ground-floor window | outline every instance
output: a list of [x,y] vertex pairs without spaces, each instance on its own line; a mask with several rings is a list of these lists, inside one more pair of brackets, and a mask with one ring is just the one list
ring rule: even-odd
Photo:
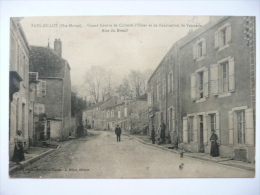
[[210,116],[210,123],[211,131],[216,131],[216,114],[212,114],[208,115]]
[[238,140],[237,140],[239,144],[244,144],[245,142],[245,111],[243,110],[239,110],[241,111],[237,111],[237,130]]

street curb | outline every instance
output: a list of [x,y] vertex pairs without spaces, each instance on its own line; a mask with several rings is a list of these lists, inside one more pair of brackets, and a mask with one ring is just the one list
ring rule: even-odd
[[[233,159],[232,158],[223,160],[219,160],[209,159],[198,156],[196,156],[191,153],[185,153],[185,156],[190,158],[194,158],[197,159],[211,162],[216,163],[223,165],[230,166],[242,169],[251,171],[255,171],[255,168],[242,165],[236,165],[228,163],[225,163],[225,161],[231,162],[229,161]],[[125,135],[131,137],[135,139],[144,144],[149,145],[154,147],[163,149],[164,150],[169,151],[173,153],[179,154],[179,152],[171,149],[169,149],[159,145],[153,144],[148,143],[144,141],[137,137],[130,135]]]
[[9,174],[10,174],[27,166],[27,165],[32,163],[49,154],[53,152],[54,150],[55,152],[55,149],[51,149],[39,155],[27,160],[28,161],[21,162],[21,165],[17,165],[9,169]]

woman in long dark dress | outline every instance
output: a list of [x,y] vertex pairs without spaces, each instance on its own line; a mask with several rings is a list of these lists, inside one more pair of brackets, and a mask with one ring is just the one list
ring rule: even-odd
[[219,156],[219,152],[218,141],[218,137],[215,133],[215,131],[212,131],[212,134],[210,138],[211,143],[211,147],[210,154],[212,157],[216,157]]
[[15,164],[20,164],[20,162],[25,160],[24,153],[24,141],[22,135],[22,131],[20,130],[17,131],[17,135],[14,139],[15,144],[14,153],[12,161],[15,162],[17,163]]

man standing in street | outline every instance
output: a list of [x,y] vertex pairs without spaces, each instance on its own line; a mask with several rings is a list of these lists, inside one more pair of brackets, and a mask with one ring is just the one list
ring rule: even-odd
[[115,130],[115,134],[117,135],[117,142],[120,142],[121,129],[118,124]]

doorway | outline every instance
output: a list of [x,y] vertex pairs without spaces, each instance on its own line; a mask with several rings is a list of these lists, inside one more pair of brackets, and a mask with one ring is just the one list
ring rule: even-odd
[[204,136],[203,133],[203,115],[199,115],[199,143],[198,141],[199,147],[199,151],[200,153],[204,153],[204,144],[203,141],[204,143],[203,136]]

